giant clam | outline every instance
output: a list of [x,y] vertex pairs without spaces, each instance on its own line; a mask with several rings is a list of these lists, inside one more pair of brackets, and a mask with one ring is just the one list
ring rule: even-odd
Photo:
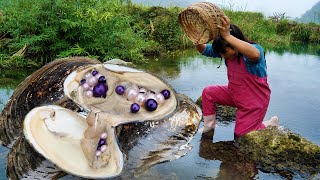
[[43,67],[31,75],[18,86],[0,116],[1,140],[3,144],[11,148],[7,160],[7,175],[10,179],[33,178],[50,178],[63,171],[76,176],[88,178],[107,178],[119,176],[131,177],[134,172],[140,171],[158,163],[175,159],[184,155],[188,150],[186,146],[197,130],[202,116],[200,108],[186,96],[176,93],[173,88],[156,76],[149,73],[132,68],[118,65],[103,64],[93,59],[78,57],[57,60]]

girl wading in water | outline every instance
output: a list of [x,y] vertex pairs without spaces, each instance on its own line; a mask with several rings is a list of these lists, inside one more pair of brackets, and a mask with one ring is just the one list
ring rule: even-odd
[[267,82],[267,71],[266,62],[263,49],[261,46],[246,39],[241,31],[237,26],[230,24],[230,20],[226,15],[222,19],[222,26],[217,26],[220,30],[220,36],[214,40],[212,44],[200,44],[196,45],[196,49],[203,55],[210,57],[221,57],[225,59],[225,63],[227,67],[228,85],[221,85],[208,86],[203,90],[202,97],[202,102],[204,118],[204,132],[208,132],[210,130],[214,130],[216,123],[216,104],[232,106],[237,108],[235,130],[235,137],[241,136],[251,131],[264,129],[268,126],[278,126],[278,117],[274,116],[269,120],[263,122],[269,103],[271,91]]

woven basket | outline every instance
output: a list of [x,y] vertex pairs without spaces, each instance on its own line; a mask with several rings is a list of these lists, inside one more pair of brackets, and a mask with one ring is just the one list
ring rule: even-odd
[[213,4],[208,2],[201,2],[197,3],[191,5],[179,13],[179,22],[183,30],[191,41],[195,44],[204,44],[215,38],[219,36],[219,30],[216,25],[221,25],[221,17],[225,15],[223,11],[220,8]]

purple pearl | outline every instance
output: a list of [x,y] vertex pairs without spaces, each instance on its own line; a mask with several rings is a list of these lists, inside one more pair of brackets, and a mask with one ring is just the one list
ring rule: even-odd
[[106,142],[106,139],[100,139],[98,145],[99,150],[103,144],[104,146]]
[[106,81],[105,76],[101,76],[98,78],[98,82],[101,83],[106,83]]
[[165,89],[166,90],[161,91],[161,92],[163,95],[165,99],[171,98],[170,97],[170,91]]
[[145,104],[145,106],[148,112],[149,111],[155,111],[157,109],[158,103],[157,104],[156,100],[152,99],[148,99]]
[[133,103],[130,108],[131,112],[133,113],[137,113],[140,109],[140,108],[139,104],[135,103]]
[[125,90],[124,86],[120,85],[118,85],[115,90],[118,95],[123,95],[125,91]]
[[85,82],[86,84],[86,79],[82,79],[80,82],[82,86]]
[[95,76],[98,74],[98,71],[94,70],[93,72],[92,70],[92,75]]
[[106,97],[106,94],[108,90],[108,86],[107,88],[106,84],[102,83],[98,83],[98,84],[94,86],[93,91],[93,96],[96,97]]

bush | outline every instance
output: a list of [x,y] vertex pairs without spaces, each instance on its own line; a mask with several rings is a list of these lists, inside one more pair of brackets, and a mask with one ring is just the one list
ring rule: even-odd
[[235,24],[240,27],[240,28],[247,38],[253,41],[260,43],[268,41],[271,39],[272,35],[275,34],[275,26],[272,22],[265,19],[262,13],[244,12],[237,11],[223,10],[230,19],[233,24]]
[[[183,39],[184,34],[178,22],[178,14],[181,9],[176,7],[171,8],[157,7],[152,7],[144,8],[140,6],[135,6],[130,9],[130,14],[134,16],[135,21],[134,22],[138,27],[138,29],[143,29],[145,33],[144,32],[145,38],[153,41],[157,43],[161,47],[155,47],[160,51],[173,51],[185,47]],[[191,41],[188,46],[192,45]],[[152,52],[157,54],[155,51]],[[153,53],[148,53],[151,54]]]
[[294,27],[292,31],[291,36],[292,41],[307,42],[309,41],[310,37],[310,36],[312,32],[311,28],[306,25],[302,24],[299,25]]
[[281,20],[278,24],[277,22],[276,29],[277,34],[282,35],[284,35],[290,33],[291,29],[290,25],[288,21],[289,20]]
[[310,42],[318,44],[320,43],[320,25],[318,25],[310,27],[312,28],[310,37],[309,38]]
[[41,1],[37,0],[27,0],[23,1],[15,0],[3,2],[4,23],[0,28],[0,32],[7,32],[13,40],[6,46],[7,52],[11,55],[26,45],[29,46],[25,58],[36,59],[43,64],[48,62],[58,57],[78,55],[95,56],[102,60],[116,57],[128,60],[137,61],[143,59],[143,50],[148,47],[150,43],[146,42],[141,32],[135,32],[130,25],[132,18],[123,11],[124,6],[120,1],[112,0],[79,0],[75,1],[71,0],[66,1],[58,0],[45,0]]

